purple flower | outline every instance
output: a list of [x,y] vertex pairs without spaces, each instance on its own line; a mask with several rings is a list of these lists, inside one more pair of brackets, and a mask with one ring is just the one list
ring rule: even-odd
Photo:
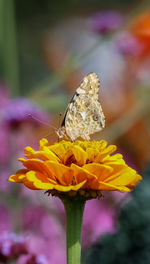
[[120,27],[123,20],[123,17],[119,12],[115,11],[101,11],[103,12],[99,12],[93,15],[91,19],[91,26],[93,30],[99,33],[103,34],[108,33],[112,31],[116,30]]
[[18,258],[17,264],[47,264],[49,263],[47,259],[44,255],[39,255],[37,256],[33,254],[25,254],[27,255],[23,255]]
[[27,255],[22,255],[18,258],[17,263],[18,264],[36,264],[36,256],[32,254],[25,254]]
[[[21,98],[11,99],[10,103],[6,106],[3,112],[2,119],[10,125],[15,126],[15,127],[21,123],[26,122],[24,121],[31,122],[36,124],[40,124],[40,120],[43,121],[49,120],[48,119],[48,117],[45,112],[41,110],[38,106],[26,99],[19,97]],[[33,119],[32,117],[33,115]]]
[[49,214],[43,207],[34,205],[32,206],[28,206],[27,208],[23,209],[23,228],[28,240],[29,251],[33,254],[44,254],[49,259],[49,263],[53,263],[57,264],[62,263],[66,263],[65,258],[65,243],[63,238],[65,235],[63,226],[60,223],[56,216],[52,214]]
[[117,49],[122,55],[137,56],[141,53],[141,48],[142,48],[140,44],[136,38],[127,32],[124,32],[124,33],[120,35],[117,41],[116,45]]
[[[47,257],[49,261],[49,263],[61,264],[65,264],[66,262],[65,256],[66,258],[65,249],[65,242],[63,238],[65,236],[65,232],[62,237],[60,233],[61,238],[59,237],[60,238],[53,236],[47,237],[47,238],[41,235],[34,233],[30,232],[26,233],[28,244],[29,252],[33,254],[34,255],[36,255],[38,251],[38,256],[41,255],[43,255]],[[53,226],[49,225],[48,227],[47,225],[47,231],[53,229]],[[40,227],[40,222],[39,225]]]
[[25,239],[21,236],[17,235],[13,233],[3,232],[0,236],[0,255],[2,259],[9,259],[14,258],[22,254],[28,253],[27,252],[27,247]]
[[43,255],[38,255],[40,256],[36,256],[36,264],[48,264],[47,258]]

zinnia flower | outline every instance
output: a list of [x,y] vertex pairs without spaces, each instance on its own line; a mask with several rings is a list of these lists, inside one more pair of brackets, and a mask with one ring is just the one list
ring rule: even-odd
[[77,193],[83,195],[88,192],[92,199],[98,196],[98,191],[111,191],[130,192],[137,183],[141,180],[141,176],[137,174],[135,170],[129,167],[125,162],[121,154],[112,154],[116,149],[116,145],[111,145],[107,146],[107,142],[103,140],[99,141],[78,141],[72,142],[63,140],[56,143],[50,143],[45,139],[41,139],[39,150],[36,151],[29,146],[25,148],[25,155],[27,159],[21,158],[18,160],[26,167],[18,171],[17,171],[15,175],[10,176],[9,181],[22,183],[30,189],[44,189],[49,190],[53,195],[53,190],[57,193],[64,193],[68,192],[72,194]]

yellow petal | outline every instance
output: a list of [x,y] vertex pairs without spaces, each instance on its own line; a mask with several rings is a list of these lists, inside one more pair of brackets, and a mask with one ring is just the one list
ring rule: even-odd
[[71,146],[71,142],[67,141],[67,142],[62,141],[58,143],[56,143],[48,147],[54,154],[58,156],[60,160],[63,160],[65,154],[68,148],[69,147]]
[[102,162],[106,164],[111,166],[112,164],[112,167],[114,163],[119,164],[117,163],[122,164],[126,165],[125,164],[125,160],[124,162],[122,154],[114,154],[116,155],[108,156],[104,157],[102,160]]
[[89,163],[91,164],[87,164],[82,167],[91,173],[97,176],[97,177],[100,182],[101,179],[101,181],[108,177],[112,172],[113,170],[113,168],[107,165],[100,164],[96,163]]
[[43,146],[47,146],[48,144],[48,140],[45,138],[44,138],[40,140],[40,145],[39,149],[43,148]]
[[99,152],[99,155],[95,158],[95,162],[102,162],[103,159],[108,156],[115,151],[116,151],[117,147],[115,145],[111,145],[109,146],[103,150]]
[[18,170],[15,175],[11,175],[9,178],[9,181],[14,182],[19,182],[17,183],[23,182],[24,177],[25,179],[26,173],[29,171],[26,169],[20,169],[22,170]]
[[40,177],[39,172],[33,171],[31,171],[26,174],[26,177],[23,182],[28,188],[33,189],[45,189],[52,190],[54,189],[60,191],[66,192],[71,190],[75,190],[76,191],[81,188],[84,184],[84,182],[74,185],[76,186],[71,185],[69,186],[65,186],[58,184],[52,184],[47,182],[43,182],[42,178],[42,174]]
[[113,185],[109,183],[99,182],[99,185],[97,185],[97,189],[103,191],[113,191],[126,192],[130,192],[131,190],[131,189],[125,186],[119,186]]
[[97,149],[90,148],[88,148],[87,147],[86,152],[88,156],[87,158],[89,162],[94,162],[96,157],[99,155],[99,151],[97,147]]
[[63,164],[64,163],[66,165],[70,165],[69,162],[73,163],[71,161],[71,157],[74,161],[74,162],[80,166],[84,165],[86,162],[88,156],[86,152],[79,146],[74,146],[70,148],[68,148],[68,149],[64,156]]
[[121,186],[125,185],[125,186],[131,183],[132,182],[134,182],[137,176],[136,175],[136,171],[132,169],[127,166],[123,166],[122,169],[120,168],[122,167],[118,166],[119,167],[117,172],[116,168],[110,177],[104,179],[105,182],[110,183],[114,185],[123,185]]
[[25,160],[27,159],[20,158],[19,161],[21,161],[25,167],[29,170],[32,170],[41,172],[43,175],[43,176],[51,178],[55,180],[55,179],[52,174],[50,170],[49,171],[49,167],[46,164],[46,162],[35,159],[31,159]]
[[91,188],[91,190],[94,185],[95,187],[95,183],[96,185],[98,181],[96,176],[88,171],[82,167],[82,168],[74,164],[72,164],[71,167],[72,168],[74,172],[74,176],[76,183],[80,183],[81,182],[86,181],[85,186],[84,184],[84,188]]
[[25,156],[30,159],[33,158],[35,158],[43,160],[43,161],[48,160],[52,160],[56,162],[60,160],[59,159],[53,152],[49,150],[49,148],[44,146],[42,150],[38,151],[33,150],[31,147],[26,147],[24,151],[26,155]]
[[68,186],[66,185],[71,185],[73,181],[73,170],[71,168],[66,166],[62,164],[56,163],[51,161],[47,161],[45,162],[49,169],[56,179],[57,183],[59,183],[61,185]]
[[59,185],[55,185],[54,188],[55,189],[59,191],[61,191],[65,192],[73,190],[76,191],[82,188],[86,181],[82,181],[84,182],[81,182],[75,185],[65,186]]
[[24,178],[23,182],[28,188],[33,189],[47,189],[52,188],[53,184],[49,183],[48,180],[49,179],[43,179],[43,175],[40,173],[36,171],[32,171],[32,170],[26,173],[26,178]]

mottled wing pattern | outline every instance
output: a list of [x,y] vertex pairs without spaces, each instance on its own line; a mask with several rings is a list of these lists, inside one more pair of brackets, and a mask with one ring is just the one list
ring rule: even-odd
[[78,88],[77,88],[76,92],[71,100],[70,104],[69,104],[67,109],[61,126],[57,133],[60,138],[64,137],[64,136],[68,138],[69,137],[72,141],[80,137],[86,140],[90,140],[90,135],[103,129],[105,125],[105,119],[100,103],[98,102],[99,80],[96,74],[94,73],[88,74],[90,75],[85,76],[82,82]]

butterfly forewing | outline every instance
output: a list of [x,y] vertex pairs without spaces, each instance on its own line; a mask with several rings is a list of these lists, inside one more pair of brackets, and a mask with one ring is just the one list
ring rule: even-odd
[[94,73],[88,74],[90,75],[85,76],[82,82],[79,87],[78,87],[67,108],[61,127],[58,131],[58,135],[60,138],[65,137],[63,136],[68,137],[72,140],[74,140],[80,137],[84,139],[89,140],[90,139],[90,135],[103,129],[105,125],[105,119],[100,103],[98,102],[99,80],[96,74]]

